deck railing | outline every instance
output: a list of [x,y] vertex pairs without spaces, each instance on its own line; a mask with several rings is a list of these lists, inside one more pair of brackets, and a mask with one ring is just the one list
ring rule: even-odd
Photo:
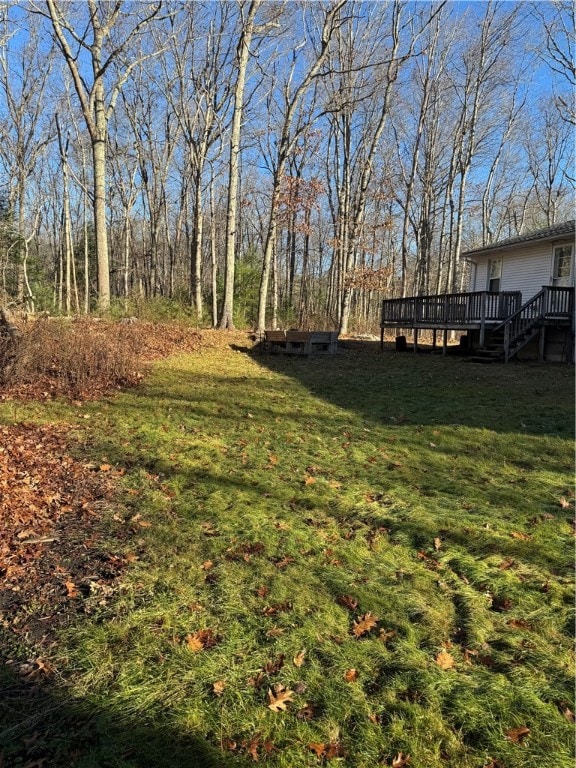
[[441,326],[449,328],[455,328],[477,323],[481,324],[503,320],[518,310],[521,305],[521,292],[505,292],[495,293],[483,291],[475,292],[413,297],[386,300],[382,302],[381,326],[411,327],[420,325]]

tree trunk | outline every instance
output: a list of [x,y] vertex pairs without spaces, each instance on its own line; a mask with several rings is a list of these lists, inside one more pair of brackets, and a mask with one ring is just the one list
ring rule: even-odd
[[253,0],[250,4],[247,17],[242,30],[238,46],[238,54],[237,77],[234,92],[234,107],[230,143],[230,152],[228,182],[228,194],[226,224],[225,281],[222,313],[219,325],[219,329],[234,329],[233,313],[234,293],[236,233],[238,201],[240,145],[244,96],[247,68],[251,42],[254,30],[254,19],[262,0]]
[[94,224],[97,265],[98,309],[106,312],[110,307],[110,285],[109,262],[106,211],[106,174],[107,122],[103,83],[100,79],[94,86],[94,105],[95,129],[91,137],[92,145],[93,177]]

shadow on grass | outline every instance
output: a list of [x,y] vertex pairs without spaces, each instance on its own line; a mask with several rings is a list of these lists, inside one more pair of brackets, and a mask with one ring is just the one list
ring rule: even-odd
[[251,765],[252,761],[237,755],[232,757],[212,746],[200,736],[178,732],[154,713],[148,718],[122,717],[117,713],[93,706],[89,701],[72,699],[48,679],[26,682],[3,663],[0,672],[0,764],[5,768],[20,766],[34,768],[222,768]]
[[460,356],[395,352],[389,344],[381,352],[379,342],[357,342],[348,340],[341,343],[337,355],[302,357],[263,353],[257,346],[249,353],[256,362],[272,371],[295,379],[315,395],[337,406],[356,412],[368,421],[392,425],[399,422],[435,426],[446,424],[488,429],[499,433],[510,432],[541,434],[558,434],[569,438],[573,436],[574,412],[573,400],[574,368],[570,365],[518,362],[508,364],[484,365],[470,362]]

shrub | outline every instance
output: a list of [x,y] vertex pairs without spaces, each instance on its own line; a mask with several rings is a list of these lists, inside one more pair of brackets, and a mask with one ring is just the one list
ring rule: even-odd
[[10,387],[31,386],[47,388],[51,394],[62,394],[77,398],[98,394],[106,390],[137,383],[141,378],[137,350],[137,337],[127,325],[91,321],[86,319],[72,320],[45,318],[23,326],[16,340],[0,338],[0,368],[3,384]]

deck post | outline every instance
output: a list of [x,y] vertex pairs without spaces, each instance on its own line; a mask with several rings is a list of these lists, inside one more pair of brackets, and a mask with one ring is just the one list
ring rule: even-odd
[[417,353],[418,337],[418,328],[414,328],[413,331],[413,350],[415,354]]
[[486,309],[486,302],[487,296],[486,292],[483,292],[481,301],[480,324],[480,328],[479,345],[481,348],[484,347],[485,339],[485,331]]
[[384,348],[384,328],[385,327],[381,326],[380,341],[380,351],[383,352]]
[[433,350],[437,349],[436,348],[437,336],[437,329],[433,329]]
[[545,355],[546,333],[546,326],[543,324],[540,330],[539,341],[539,361],[544,363],[545,359]]
[[443,355],[446,355],[447,351],[447,349],[448,329],[444,329],[443,334]]

